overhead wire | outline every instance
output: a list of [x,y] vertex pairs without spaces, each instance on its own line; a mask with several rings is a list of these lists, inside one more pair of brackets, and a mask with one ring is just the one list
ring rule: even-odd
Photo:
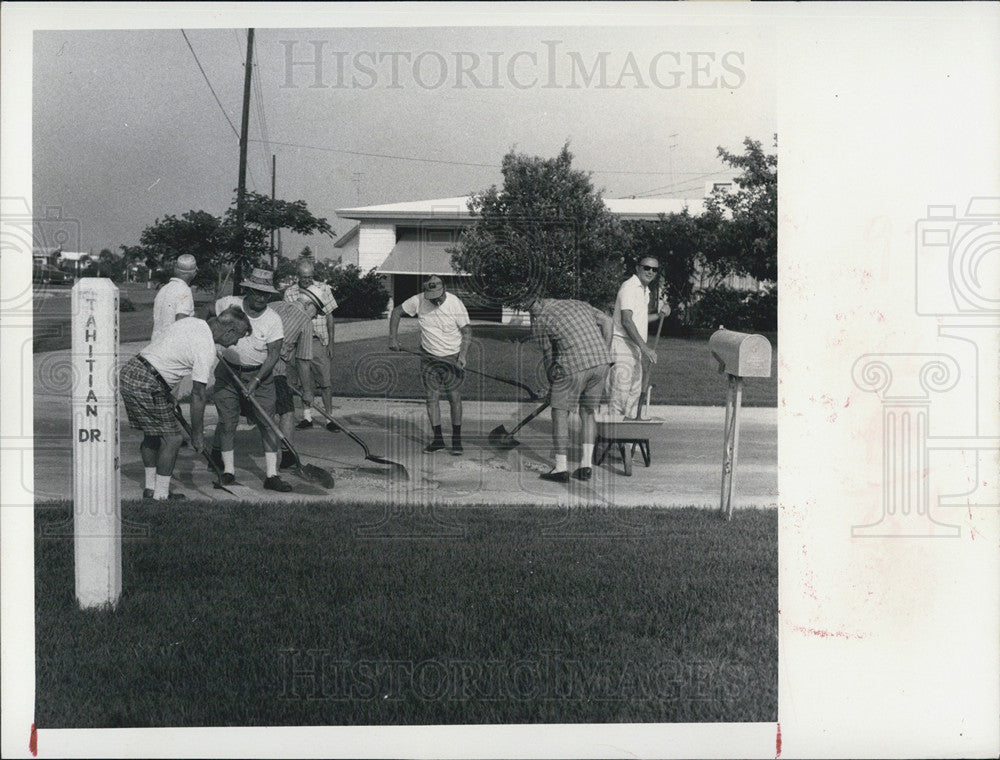
[[237,138],[239,140],[240,133],[236,128],[222,104],[211,83],[191,43],[184,30],[180,29],[181,33],[185,40],[205,81],[209,88],[216,102]]
[[[470,162],[388,154],[351,150],[281,141],[273,141],[272,145],[285,147],[338,153],[366,157],[448,165],[478,167],[496,169],[498,164],[491,163]],[[588,170],[595,174],[668,175],[672,172],[613,170]],[[700,178],[728,172],[727,170],[706,173],[686,172],[676,172],[672,174],[693,174],[696,176],[677,182],[688,182]],[[250,140],[256,142],[260,140]]]

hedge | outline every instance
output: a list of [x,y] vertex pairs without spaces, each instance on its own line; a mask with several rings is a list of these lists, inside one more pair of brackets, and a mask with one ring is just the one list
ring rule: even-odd
[[721,325],[729,329],[747,332],[773,332],[777,330],[777,290],[774,286],[758,291],[742,291],[721,287],[706,291],[701,294],[690,309],[690,323],[692,327],[717,328]]

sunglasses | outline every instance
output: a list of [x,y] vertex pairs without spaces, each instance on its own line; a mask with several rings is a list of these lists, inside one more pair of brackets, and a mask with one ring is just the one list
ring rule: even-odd
[[659,270],[659,266],[654,266],[640,265],[644,271],[657,273]]

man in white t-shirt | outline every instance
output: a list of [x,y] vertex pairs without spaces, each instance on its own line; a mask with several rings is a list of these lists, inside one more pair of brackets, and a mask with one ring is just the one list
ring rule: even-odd
[[652,363],[658,362],[656,352],[647,345],[649,321],[659,315],[668,316],[670,312],[669,304],[664,304],[658,312],[649,313],[650,285],[659,274],[659,261],[653,256],[644,256],[636,264],[634,274],[622,284],[617,295],[614,312],[614,333],[611,348],[615,364],[609,376],[609,389],[611,412],[629,418],[635,418],[643,380],[643,357]]
[[195,257],[189,254],[183,254],[177,258],[173,268],[173,277],[158,292],[153,303],[153,324],[151,341],[156,340],[166,328],[176,320],[194,315],[194,302],[190,284],[197,272],[197,265]]
[[215,345],[232,346],[250,331],[249,320],[240,308],[227,309],[205,321],[195,318],[179,320],[167,326],[158,337],[124,365],[120,373],[120,392],[131,424],[145,433],[140,449],[145,472],[144,498],[181,500],[184,494],[171,494],[169,490],[171,476],[182,439],[181,427],[176,417],[173,390],[184,377],[191,375],[192,383],[190,408],[193,446],[196,451],[204,451],[203,425],[207,383],[217,359]]
[[[277,294],[270,270],[255,268],[241,286],[246,292],[245,296],[227,296],[216,301],[216,311],[235,305],[241,306],[249,319],[252,333],[223,353],[223,360],[269,416],[274,416],[276,397],[273,371],[279,359],[284,334],[280,315],[267,307],[271,297]],[[220,362],[215,371],[215,388],[213,398],[219,414],[212,455],[223,470],[222,485],[235,483],[234,453],[235,433],[241,412],[249,419],[255,419],[262,438],[265,462],[264,489],[282,492],[292,491],[292,487],[277,476],[279,439],[246,401]]]
[[424,451],[433,452],[445,448],[441,425],[440,396],[443,391],[449,399],[452,424],[452,440],[451,453],[457,456],[463,453],[461,437],[462,405],[460,390],[472,335],[469,317],[465,306],[457,296],[446,292],[443,281],[436,275],[425,279],[422,293],[413,296],[394,308],[391,314],[389,349],[395,351],[401,350],[398,340],[398,325],[403,314],[418,317],[421,336],[421,376],[427,395],[427,410],[434,438]]

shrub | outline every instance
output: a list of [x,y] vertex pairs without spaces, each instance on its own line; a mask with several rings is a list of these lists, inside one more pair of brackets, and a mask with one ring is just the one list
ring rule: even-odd
[[335,317],[378,318],[385,310],[388,300],[388,292],[384,286],[380,275],[373,269],[364,275],[357,265],[350,264],[344,267],[333,270],[327,281],[330,285],[338,302],[338,308],[334,313]]
[[126,297],[119,297],[119,312],[134,312],[136,308],[132,301]]
[[772,332],[777,330],[777,292],[774,286],[758,291],[742,291],[721,287],[703,292],[691,308],[691,326],[717,329],[721,324],[728,329],[750,332]]

